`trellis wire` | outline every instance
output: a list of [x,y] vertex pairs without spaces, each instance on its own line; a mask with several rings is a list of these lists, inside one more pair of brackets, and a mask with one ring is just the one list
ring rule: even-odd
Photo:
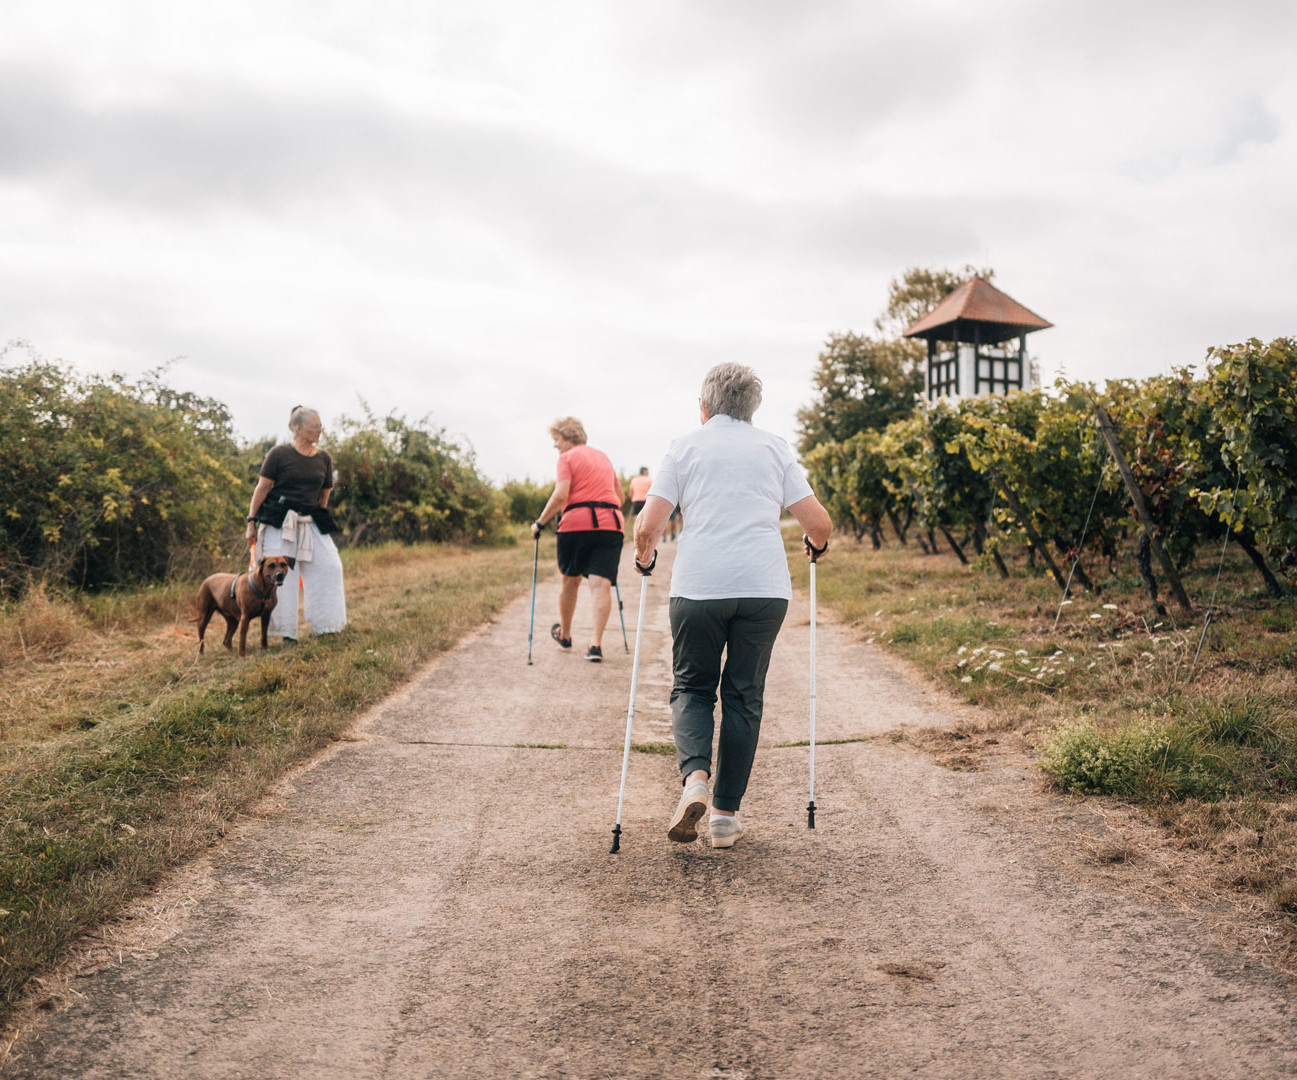
[[[1195,668],[1204,642],[1206,633],[1211,621],[1217,597],[1220,578],[1227,544],[1233,528],[1227,523],[1213,589],[1212,597],[1204,618],[1204,623],[1193,661]],[[1232,510],[1241,481],[1241,469],[1231,499],[1231,508]]]
[[1106,462],[1101,465],[1099,479],[1094,492],[1075,557],[1070,570],[1067,581],[1064,587],[1051,632],[1056,629],[1061,616],[1062,608],[1066,602],[1075,570],[1078,563],[1093,511],[1106,474],[1107,464]]

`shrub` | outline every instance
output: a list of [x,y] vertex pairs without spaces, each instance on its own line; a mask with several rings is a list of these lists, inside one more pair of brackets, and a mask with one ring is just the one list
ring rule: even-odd
[[182,564],[190,572],[209,563],[235,542],[246,496],[237,471],[238,451],[227,410],[218,402],[168,387],[156,371],[133,383],[119,375],[80,377],[29,353],[27,363],[0,369],[0,485],[6,504],[0,518],[0,594],[16,595],[34,580],[88,587],[158,580]]
[[348,541],[359,544],[374,544],[392,540],[407,542],[458,540],[472,541],[496,539],[505,523],[501,495],[478,473],[472,453],[449,439],[443,429],[432,426],[426,418],[412,423],[394,412],[379,420],[366,410],[363,420],[342,419],[335,425],[340,434],[327,445],[338,474],[337,494],[329,502]]
[[1204,507],[1235,530],[1247,529],[1261,542],[1291,584],[1297,584],[1297,338],[1288,337],[1265,344],[1258,340],[1211,350],[1207,390],[1211,406],[1223,434],[1222,456],[1227,470],[1237,475],[1237,489],[1227,494],[1227,479],[1221,476],[1209,489],[1210,477],[1197,496]]
[[523,524],[535,521],[542,511],[553,488],[553,484],[540,484],[528,478],[523,480],[508,480],[503,486],[502,491],[508,520],[514,523]]

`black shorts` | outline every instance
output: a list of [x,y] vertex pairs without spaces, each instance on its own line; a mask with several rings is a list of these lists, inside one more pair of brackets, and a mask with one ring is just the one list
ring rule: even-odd
[[646,500],[637,500],[632,502],[632,512],[637,515],[642,512],[646,502]]
[[557,537],[557,560],[560,573],[569,577],[587,577],[593,575],[606,578],[615,585],[624,537],[622,531],[606,530],[584,530],[580,531],[558,532]]

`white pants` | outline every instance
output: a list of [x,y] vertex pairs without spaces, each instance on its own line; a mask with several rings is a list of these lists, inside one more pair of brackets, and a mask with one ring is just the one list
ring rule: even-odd
[[[331,537],[320,533],[315,523],[311,522],[310,527],[313,533],[313,556],[310,561],[297,563],[278,590],[278,599],[270,620],[268,631],[272,635],[297,638],[298,634],[298,583],[300,578],[304,600],[304,614],[314,635],[333,633],[343,630],[347,622],[342,563]],[[259,555],[277,555],[296,556],[296,543],[276,527],[264,526]]]

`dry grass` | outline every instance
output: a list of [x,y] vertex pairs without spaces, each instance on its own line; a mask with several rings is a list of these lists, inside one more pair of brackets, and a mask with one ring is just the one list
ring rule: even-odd
[[[956,768],[976,767],[980,749],[1002,738],[1016,740],[1032,753],[1058,749],[1060,725],[1073,725],[1100,747],[1124,797],[1148,808],[1174,842],[1206,854],[1217,888],[1257,896],[1273,911],[1288,916],[1292,943],[1297,944],[1297,632],[1297,598],[1272,599],[1242,553],[1227,550],[1215,611],[1203,639],[1203,615],[1212,595],[1219,549],[1205,555],[1183,575],[1195,612],[1189,616],[1168,603],[1166,616],[1155,612],[1129,559],[1099,578],[1099,596],[1074,588],[1071,602],[1060,607],[1061,591],[1049,576],[1030,572],[1024,558],[1008,558],[1012,577],[1006,582],[991,570],[961,565],[951,552],[926,557],[916,546],[874,549],[840,540],[817,572],[818,595],[866,642],[904,657],[942,687],[983,708],[983,722],[955,732],[924,733],[913,738]],[[1118,847],[1091,853],[1095,863],[1122,862],[1130,853]],[[1145,768],[1137,761],[1111,761],[1125,751],[1145,755]],[[794,559],[805,585],[805,565]]]
[[[1277,699],[1297,699],[1297,607],[1294,597],[1271,600],[1247,559],[1228,552],[1217,605],[1199,660],[1193,661],[1217,566],[1206,556],[1185,575],[1186,590],[1199,606],[1191,617],[1170,605],[1165,617],[1154,612],[1131,562],[1119,565],[1120,575],[1102,575],[1098,597],[1075,588],[1055,627],[1061,592],[1049,576],[1029,572],[1024,559],[1008,557],[1011,579],[958,563],[951,553],[925,557],[916,546],[891,545],[881,550],[838,540],[831,555],[818,569],[818,594],[864,641],[899,652],[947,689],[974,704],[994,707],[996,726],[1031,733],[1077,717],[1121,721],[1136,713],[1170,716],[1190,703],[1260,690]],[[794,559],[804,586],[806,568]]]
[[0,1015],[16,998],[28,978],[60,955],[79,934],[103,921],[167,867],[212,843],[235,815],[263,793],[280,772],[344,731],[358,711],[396,687],[429,658],[449,647],[531,583],[531,544],[491,549],[462,549],[444,545],[345,551],[350,626],[341,634],[253,653],[243,661],[216,648],[200,659],[191,616],[195,584],[102,597],[60,598],[43,595],[0,613],[0,642],[6,643],[0,738],[0,833],[5,874],[0,879]]

